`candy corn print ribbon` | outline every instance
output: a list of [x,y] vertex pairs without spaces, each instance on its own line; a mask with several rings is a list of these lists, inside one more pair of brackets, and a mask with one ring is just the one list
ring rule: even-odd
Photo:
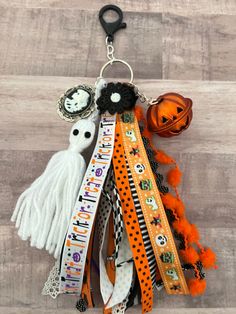
[[101,119],[99,124],[98,139],[88,167],[81,186],[66,236],[61,260],[60,277],[60,293],[75,294],[80,294],[82,289],[84,271],[86,262],[86,258],[93,224],[102,190],[111,162],[113,151],[115,133],[116,115],[111,115],[108,113],[101,114]]
[[127,160],[137,192],[139,200],[143,213],[148,232],[156,259],[159,271],[165,287],[168,294],[189,294],[188,288],[185,279],[172,234],[165,212],[157,186],[148,159],[142,140],[137,120],[133,111],[128,111],[117,117],[117,123],[120,127],[124,149]]

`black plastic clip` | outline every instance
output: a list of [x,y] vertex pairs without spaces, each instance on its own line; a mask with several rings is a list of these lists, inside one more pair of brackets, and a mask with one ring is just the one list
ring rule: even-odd
[[[99,18],[100,22],[106,33],[108,42],[112,42],[114,39],[114,35],[119,29],[126,28],[127,24],[123,22],[122,23],[123,18],[123,14],[122,10],[118,7],[114,5],[107,5],[103,7],[102,7],[100,11],[99,12]],[[115,11],[118,15],[118,19],[114,22],[106,22],[103,17],[104,13],[108,11],[110,11],[108,10]]]

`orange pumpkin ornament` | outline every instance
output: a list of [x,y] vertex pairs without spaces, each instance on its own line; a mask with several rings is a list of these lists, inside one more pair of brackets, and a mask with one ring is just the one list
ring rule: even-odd
[[166,94],[159,96],[150,106],[147,111],[147,117],[148,127],[150,131],[154,132],[163,137],[169,137],[178,135],[188,128],[192,119],[192,100],[189,98],[185,98],[179,94],[175,93],[166,93]]

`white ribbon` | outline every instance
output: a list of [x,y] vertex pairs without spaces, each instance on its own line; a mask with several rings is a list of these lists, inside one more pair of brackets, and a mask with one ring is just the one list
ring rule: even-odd
[[[112,295],[106,307],[106,308],[110,308],[124,301],[125,299],[128,295],[132,284],[133,272],[133,261],[122,264],[120,267],[116,267],[116,276],[115,283]],[[128,261],[132,258],[132,254],[126,232],[125,228],[124,227],[123,238],[120,247],[119,254],[117,259],[118,265],[123,262]]]
[[[116,307],[117,305],[117,311],[121,308],[125,308],[125,304],[122,306],[118,306],[120,303],[124,303],[125,297],[126,299],[129,294],[132,283],[133,275],[133,269],[132,254],[129,243],[127,237],[126,230],[123,230],[123,236],[119,248],[119,253],[116,262],[116,264],[121,266],[116,267],[116,274],[115,285],[111,282],[107,273],[106,267],[107,253],[107,247],[108,235],[107,228],[111,211],[116,205],[114,194],[114,188],[112,183],[112,179],[109,174],[107,179],[104,194],[101,200],[99,208],[98,220],[99,242],[99,257],[100,279],[100,289],[103,301],[107,308]],[[110,202],[110,197],[113,202],[113,206]],[[105,193],[109,194],[108,198]]]
[[82,289],[84,271],[91,232],[99,201],[104,182],[110,165],[113,152],[115,132],[116,116],[106,113],[101,116],[101,120],[99,124],[98,139],[91,159],[82,183],[80,190],[73,212],[72,217],[66,237],[64,248],[62,254],[62,258],[60,274],[60,293],[75,294],[80,294]]

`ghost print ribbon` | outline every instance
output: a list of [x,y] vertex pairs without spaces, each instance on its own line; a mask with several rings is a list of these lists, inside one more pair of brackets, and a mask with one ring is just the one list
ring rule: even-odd
[[[120,125],[121,132],[124,149],[129,166],[139,198],[149,235],[156,258],[158,268],[168,294],[189,294],[188,288],[185,280],[175,244],[165,212],[160,196],[148,159],[142,140],[137,119],[132,111],[128,111],[117,117],[117,124]],[[178,285],[178,289],[173,288]]]

